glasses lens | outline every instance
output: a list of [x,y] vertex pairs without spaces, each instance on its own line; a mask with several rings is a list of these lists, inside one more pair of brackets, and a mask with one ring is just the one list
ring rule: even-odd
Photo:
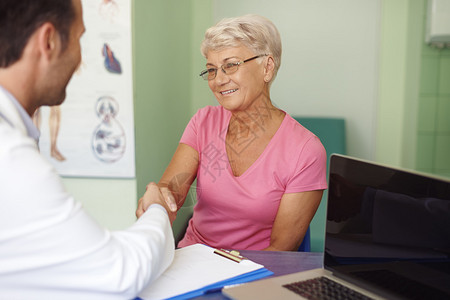
[[228,63],[226,64],[222,67],[226,75],[227,74],[231,74],[237,71],[238,69],[239,63]]
[[211,68],[207,70],[209,72],[207,73],[208,75],[207,79],[210,80],[211,80],[215,78],[217,73],[217,69],[213,68]]
[[216,77],[217,69],[211,68],[209,69],[207,69],[201,72],[200,75],[204,80],[211,80],[215,78]]

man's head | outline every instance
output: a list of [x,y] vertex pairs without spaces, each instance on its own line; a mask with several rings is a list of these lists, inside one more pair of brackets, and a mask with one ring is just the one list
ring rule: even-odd
[[81,61],[81,52],[80,39],[85,29],[82,16],[81,0],[0,0],[0,74],[1,84],[14,95],[31,116],[38,107],[45,105],[49,106],[62,104],[66,96],[66,87],[71,78]]
[[44,23],[48,22],[52,23],[59,33],[63,47],[67,47],[71,25],[75,18],[75,9],[72,0],[0,0],[0,67],[5,68],[17,61],[22,55],[24,49],[31,35]]

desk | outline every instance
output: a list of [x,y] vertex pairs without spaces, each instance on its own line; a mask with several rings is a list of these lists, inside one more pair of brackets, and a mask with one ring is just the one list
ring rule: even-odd
[[[303,271],[322,267],[323,253],[313,252],[291,252],[265,251],[243,250],[239,253],[253,261],[263,265],[275,274],[271,276],[279,276],[301,271]],[[194,298],[195,299],[222,300],[227,300],[228,298],[221,294],[221,291],[216,293],[213,293]]]

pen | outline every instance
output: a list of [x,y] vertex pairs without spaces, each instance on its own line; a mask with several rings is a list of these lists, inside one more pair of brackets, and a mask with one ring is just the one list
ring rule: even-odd
[[246,259],[242,256],[240,256],[239,252],[234,250],[230,251],[229,251],[222,249],[215,249],[214,252],[215,253],[239,263],[240,262],[244,259]]

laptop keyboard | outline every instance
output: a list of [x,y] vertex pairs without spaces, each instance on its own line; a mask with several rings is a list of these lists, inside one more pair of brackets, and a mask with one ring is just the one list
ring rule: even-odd
[[320,277],[302,281],[296,282],[284,285],[282,286],[300,295],[305,298],[310,299],[367,299],[372,299],[341,284],[331,280],[325,277]]

